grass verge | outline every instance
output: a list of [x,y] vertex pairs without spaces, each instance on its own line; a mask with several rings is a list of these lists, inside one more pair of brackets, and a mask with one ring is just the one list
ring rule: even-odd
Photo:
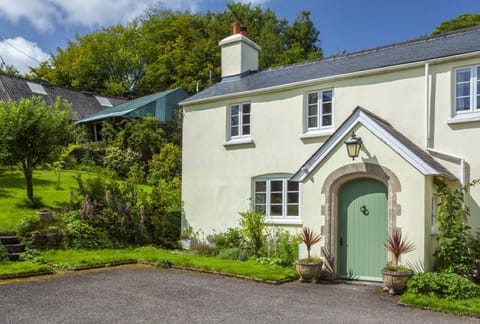
[[47,273],[51,273],[53,272],[51,267],[47,265],[43,264],[39,264],[30,262],[15,262],[5,261],[0,263],[0,277],[15,276],[19,276],[28,274]]
[[53,263],[58,265],[63,268],[70,268],[99,265],[132,260],[147,261],[155,263],[162,260],[169,260],[173,265],[178,266],[189,267],[203,270],[214,271],[254,278],[266,281],[269,280],[276,281],[296,277],[296,271],[292,268],[286,268],[270,265],[263,265],[253,261],[239,261],[219,259],[214,257],[199,256],[168,251],[152,247],[135,248],[118,250],[113,249],[95,250],[52,250],[44,251],[42,255],[48,263]]
[[441,298],[434,296],[418,296],[414,294],[409,293],[405,293],[401,298],[401,302],[410,306],[421,308],[427,308],[433,310],[456,315],[462,315],[467,316],[480,317],[480,298],[473,298],[460,300],[460,299]]

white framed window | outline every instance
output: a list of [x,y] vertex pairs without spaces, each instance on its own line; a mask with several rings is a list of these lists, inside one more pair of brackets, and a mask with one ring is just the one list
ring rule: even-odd
[[298,182],[289,181],[289,176],[280,176],[258,177],[253,180],[253,206],[255,211],[266,214],[267,221],[284,220],[291,220],[295,221],[300,219],[300,190]]
[[455,69],[454,74],[454,114],[457,115],[473,113],[480,113],[480,64],[475,66],[469,66]]
[[305,128],[306,132],[320,130],[333,127],[333,90],[329,89],[328,90],[324,90],[306,93],[305,121]]
[[232,139],[250,136],[250,131],[251,103],[240,103],[238,104],[234,104],[230,105],[229,110],[229,138]]

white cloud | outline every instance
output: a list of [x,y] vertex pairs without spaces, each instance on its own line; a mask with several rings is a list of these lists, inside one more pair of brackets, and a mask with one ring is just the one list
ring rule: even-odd
[[91,28],[116,24],[123,24],[139,16],[144,13],[146,9],[160,3],[163,7],[175,10],[184,10],[188,9],[194,12],[198,10],[198,4],[203,0],[166,0],[162,1],[154,0],[119,0],[113,1],[99,0],[0,0],[0,15],[14,23],[20,23],[20,19],[25,19],[31,23],[36,29],[42,32],[53,31],[56,25],[73,25]]
[[41,49],[37,44],[20,37],[14,37],[16,38],[5,39],[0,42],[0,56],[7,65],[13,65],[22,74],[30,73],[29,67],[34,67],[38,66],[40,62],[45,61],[51,57]]

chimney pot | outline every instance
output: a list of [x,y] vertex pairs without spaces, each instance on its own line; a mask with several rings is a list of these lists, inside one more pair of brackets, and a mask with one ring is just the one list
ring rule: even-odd
[[240,33],[240,23],[238,22],[234,22],[233,24],[233,28],[232,35],[234,35]]
[[239,31],[240,34],[244,36],[247,36],[247,27],[243,26],[240,26]]

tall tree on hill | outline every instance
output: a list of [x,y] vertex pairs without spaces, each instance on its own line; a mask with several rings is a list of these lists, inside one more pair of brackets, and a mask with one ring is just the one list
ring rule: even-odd
[[436,27],[432,33],[434,35],[440,34],[452,31],[476,26],[480,26],[480,13],[475,14],[463,14],[456,18],[442,22]]
[[35,76],[60,85],[114,95],[128,95],[133,89],[133,96],[139,96],[175,87],[183,87],[190,93],[203,89],[220,80],[220,53],[218,42],[230,34],[232,23],[237,21],[248,28],[248,36],[262,47],[259,58],[259,68],[303,61],[309,59],[321,57],[322,53],[318,45],[319,33],[310,19],[310,12],[300,12],[291,27],[285,19],[278,19],[273,11],[249,4],[231,2],[227,6],[227,10],[215,13],[192,14],[188,12],[174,12],[157,6],[147,10],[143,17],[125,26],[112,26],[95,33],[82,36],[75,35],[75,41],[69,42],[66,49],[58,49],[51,61],[42,63],[40,67],[33,70]]
[[0,126],[0,161],[8,165],[19,165],[24,174],[26,182],[27,200],[34,205],[33,182],[33,172],[35,167],[47,162],[54,162],[61,152],[61,147],[74,138],[73,125],[70,119],[70,104],[59,100],[51,107],[41,97],[33,97],[16,101],[0,101],[0,118],[2,122]]

